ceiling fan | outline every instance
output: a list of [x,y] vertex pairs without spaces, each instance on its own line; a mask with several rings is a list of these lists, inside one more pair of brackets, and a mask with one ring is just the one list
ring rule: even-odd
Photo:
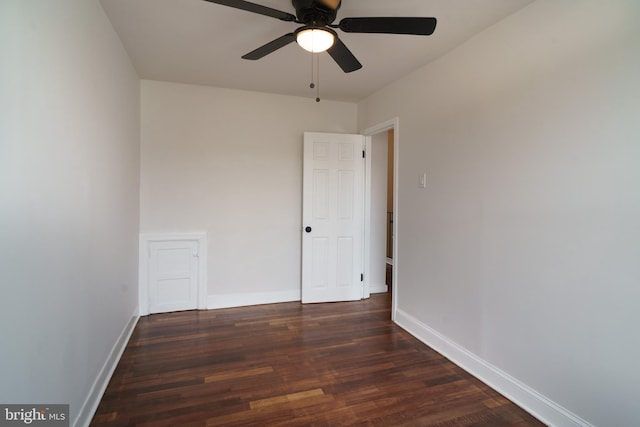
[[204,0],[209,2],[227,6],[303,25],[293,32],[284,35],[242,56],[243,59],[257,60],[295,41],[306,50],[315,53],[326,51],[346,74],[361,69],[362,65],[341,40],[333,29],[336,28],[348,33],[374,33],[395,34],[430,35],[434,32],[437,22],[436,18],[430,17],[374,17],[344,18],[337,24],[333,24],[342,0],[292,0],[296,15],[243,0]]

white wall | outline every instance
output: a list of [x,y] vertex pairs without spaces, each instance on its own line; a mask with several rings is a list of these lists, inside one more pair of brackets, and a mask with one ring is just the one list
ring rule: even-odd
[[[115,343],[132,318],[137,306],[137,243],[139,210],[139,80],[117,36],[96,0],[3,0],[0,4],[0,226],[0,277],[2,294],[0,299],[0,403],[70,403],[72,421],[76,420]],[[92,402],[88,402],[84,415],[89,416]]]
[[207,231],[209,246],[208,273],[209,308],[300,299],[301,219],[302,193],[302,136],[304,131],[355,133],[357,119],[356,104],[332,102],[252,92],[150,81],[143,81],[141,85],[141,232],[170,232]]
[[388,158],[388,132],[386,131],[372,136],[371,141],[371,149],[369,154],[371,157],[371,201],[370,205],[371,213],[370,233],[371,238],[370,247],[370,269],[369,282],[372,292],[380,292],[386,289],[386,250],[387,238],[386,234],[387,230],[387,180]]
[[[359,127],[363,129],[398,115],[400,119],[398,315],[404,325],[475,372],[484,375],[548,421],[558,425],[572,425],[585,421],[602,427],[640,425],[637,399],[640,394],[640,309],[640,99],[640,3],[634,0],[540,0],[482,33],[448,55],[384,89],[359,104]],[[427,171],[427,190],[417,189],[420,172]],[[540,398],[533,389],[552,401]]]

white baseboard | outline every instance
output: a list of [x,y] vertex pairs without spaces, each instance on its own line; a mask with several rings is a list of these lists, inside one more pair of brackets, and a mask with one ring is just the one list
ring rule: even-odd
[[385,284],[371,284],[370,287],[370,293],[387,293],[388,291],[388,286]]
[[82,427],[89,426],[110,380],[117,366],[136,325],[139,318],[139,309],[137,306],[129,321],[121,333],[118,339],[112,348],[89,393],[72,425],[75,427]]
[[270,304],[297,301],[301,300],[301,290],[292,290],[290,291],[256,293],[226,294],[219,294],[209,295],[207,301],[207,309],[214,309],[238,307],[255,305]]
[[427,345],[440,353],[457,365],[485,383],[518,405],[545,424],[556,427],[595,427],[566,409],[547,398],[520,381],[480,358],[405,312],[398,308],[395,318],[395,322],[408,332]]

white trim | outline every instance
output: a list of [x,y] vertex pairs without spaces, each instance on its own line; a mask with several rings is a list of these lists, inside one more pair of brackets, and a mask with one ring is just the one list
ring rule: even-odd
[[370,288],[370,293],[374,294],[377,293],[387,293],[388,291],[388,285],[384,284],[380,284],[376,285],[372,285]]
[[372,178],[372,135],[365,135],[365,152],[367,153],[365,157],[364,196],[364,220],[363,243],[364,247],[363,260],[363,270],[364,274],[363,289],[363,299],[370,298],[371,290],[370,280],[371,274],[371,214],[372,186],[371,182]]
[[197,309],[202,310],[207,310],[207,273],[208,251],[207,232],[190,232],[188,233],[140,233],[139,239],[139,315],[144,316],[149,314],[149,296],[148,292],[149,288],[149,251],[151,242],[176,241],[196,241],[198,245],[198,254],[199,258],[198,267],[198,296]]
[[412,335],[494,389],[499,392],[547,425],[558,427],[594,427],[594,426],[505,372],[494,366],[407,313],[399,309],[395,321],[400,326]]
[[[393,179],[394,193],[393,205],[394,209],[393,236],[393,249],[394,267],[392,273],[392,299],[391,316],[392,320],[396,319],[398,308],[398,265],[399,253],[398,249],[400,236],[398,232],[399,216],[399,206],[398,202],[399,198],[398,190],[399,186],[399,173],[400,133],[399,118],[395,117],[359,132],[367,137],[367,141],[370,146],[371,140],[370,136],[393,129],[394,131],[394,175]],[[370,240],[370,227],[366,227],[365,232],[365,284],[367,281],[367,276],[370,276],[370,255],[367,244]],[[365,194],[365,204],[371,199],[370,175],[366,175],[365,189],[369,192]],[[369,174],[370,160],[366,167],[366,173]]]
[[137,306],[134,311],[111,350],[92,386],[89,393],[73,423],[73,427],[89,426],[107,387],[134,330],[139,318],[138,313],[139,310]]
[[208,309],[215,309],[239,307],[257,305],[299,301],[301,300],[301,289],[275,292],[253,293],[227,294],[219,294],[209,295],[207,305]]

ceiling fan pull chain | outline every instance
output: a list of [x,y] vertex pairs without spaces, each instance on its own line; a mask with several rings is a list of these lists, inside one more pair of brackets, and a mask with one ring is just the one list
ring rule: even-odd
[[314,77],[314,55],[315,54],[311,53],[311,78],[311,82],[309,86],[312,90],[313,89],[315,88]]
[[317,53],[314,55],[317,55],[316,62],[317,67],[316,78],[316,83],[317,81],[316,88],[316,102],[320,102],[320,55],[321,54]]

